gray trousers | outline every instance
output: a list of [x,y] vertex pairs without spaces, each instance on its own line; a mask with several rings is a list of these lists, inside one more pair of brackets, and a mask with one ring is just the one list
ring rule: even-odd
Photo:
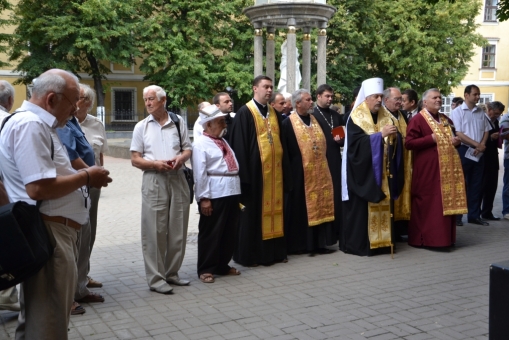
[[57,223],[44,221],[50,236],[51,241],[54,246],[54,254],[39,272],[22,283],[20,291],[20,299],[21,311],[18,318],[18,323],[15,336],[16,340],[28,339],[49,340],[68,340],[68,327],[77,277],[76,265],[77,249],[76,245],[78,232],[73,228]]
[[90,241],[91,227],[89,222],[85,223],[87,224],[82,225],[80,232],[79,238],[77,244],[78,253],[77,264],[77,275],[78,275],[74,297],[75,301],[81,299],[90,294],[90,291],[87,287],[88,281],[89,266],[90,250]]
[[178,278],[178,272],[184,259],[187,235],[190,201],[189,189],[182,170],[169,172],[161,173],[153,171],[145,171],[143,175],[142,188],[142,202],[141,225],[142,248],[144,259],[147,282],[150,288],[157,288],[166,284],[165,280],[172,278]]

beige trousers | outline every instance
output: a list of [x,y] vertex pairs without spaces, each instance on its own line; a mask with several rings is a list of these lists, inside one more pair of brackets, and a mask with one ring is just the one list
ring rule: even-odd
[[38,273],[21,284],[20,295],[21,311],[19,315],[15,338],[19,340],[24,339],[30,340],[34,339],[41,340],[68,340],[68,327],[77,278],[76,260],[77,256],[77,249],[76,245],[78,231],[70,227],[54,222],[45,221],[54,249],[54,254]]
[[172,278],[178,278],[178,272],[184,259],[187,235],[190,201],[189,189],[182,170],[173,172],[161,173],[153,171],[145,171],[143,175],[142,188],[142,202],[141,225],[142,248],[144,259],[147,282],[150,288],[157,288],[166,284],[165,280]]

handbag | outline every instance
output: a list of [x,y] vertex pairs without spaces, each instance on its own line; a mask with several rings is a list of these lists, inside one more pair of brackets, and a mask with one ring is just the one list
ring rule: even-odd
[[[184,164],[183,163],[182,167],[185,177],[186,180],[188,184],[190,193],[190,205],[193,201],[194,195],[194,184],[193,169],[189,168]],[[182,143],[182,139],[180,129],[180,121],[178,117],[174,112],[168,111],[168,113],[173,122],[175,122],[179,137],[180,147],[180,152],[183,152]]]
[[[0,290],[4,290],[24,281],[38,272],[50,258],[53,254],[54,248],[51,242],[48,232],[40,214],[39,208],[42,201],[37,201],[37,205],[31,205],[23,201],[17,201],[0,207]],[[7,121],[15,114],[23,111],[17,111],[6,118],[0,128],[0,133]],[[52,138],[51,141],[51,160],[54,156],[54,146]]]
[[22,201],[0,206],[0,290],[4,290],[24,281],[38,272],[50,258],[53,254],[54,249],[51,243],[49,235],[39,211],[39,204],[35,206]]

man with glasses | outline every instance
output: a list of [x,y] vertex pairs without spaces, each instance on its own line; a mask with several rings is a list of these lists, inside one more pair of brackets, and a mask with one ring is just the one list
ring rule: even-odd
[[82,192],[83,187],[106,187],[111,180],[108,170],[95,166],[79,171],[72,168],[69,158],[56,132],[56,127],[63,127],[75,111],[79,93],[78,79],[72,74],[63,70],[53,69],[42,74],[35,83],[30,101],[24,101],[20,109],[5,124],[0,136],[0,169],[3,174],[5,187],[11,202],[22,201],[35,205],[37,200],[42,200],[40,211],[55,250],[53,255],[39,272],[22,283],[20,300],[21,310],[16,331],[16,339],[68,339],[68,326],[77,278],[75,255],[77,251],[76,244],[81,226],[89,220],[88,208]]
[[485,162],[484,163],[483,186],[481,217],[486,220],[500,220],[500,218],[493,215],[492,210],[495,196],[498,185],[499,159],[498,160],[499,138],[499,118],[504,111],[505,107],[500,101],[494,101],[487,104],[486,119],[490,126],[489,136],[486,145],[486,149],[484,153]]
[[[410,220],[411,204],[411,179],[412,159],[411,152],[404,147],[403,152],[404,172],[405,184],[399,198],[394,201],[394,218],[395,222],[394,226],[394,230],[396,241],[402,241],[406,238],[405,235],[408,235],[408,221]],[[404,142],[406,137],[407,129],[407,118],[401,111],[403,98],[399,89],[394,87],[389,87],[383,91],[383,102],[386,109],[391,113],[396,126],[401,134]]]

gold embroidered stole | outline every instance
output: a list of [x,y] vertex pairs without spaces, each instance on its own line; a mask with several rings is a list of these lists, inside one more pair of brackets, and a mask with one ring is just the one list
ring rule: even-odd
[[[394,217],[395,221],[404,220],[410,220],[411,206],[411,189],[412,167],[413,166],[412,151],[405,148],[407,147],[403,147],[404,177],[404,185],[402,191],[399,196],[397,200],[394,201]],[[394,118],[397,127],[403,138],[403,144],[406,137],[407,125],[404,118],[402,113],[400,112],[397,121],[395,117]]]
[[298,144],[302,158],[304,179],[305,196],[309,227],[315,226],[327,222],[334,221],[334,207],[333,184],[326,157],[326,140],[322,130],[314,116],[310,114],[310,127],[303,123],[298,114],[295,113],[289,116]]
[[262,239],[265,240],[284,236],[283,227],[283,184],[282,163],[283,151],[280,139],[280,130],[277,116],[273,108],[269,104],[267,117],[264,119],[255,103],[252,100],[245,105],[249,108],[255,123],[257,135],[257,140],[261,159],[263,183],[262,200]]
[[435,135],[439,162],[439,166],[443,212],[443,216],[467,213],[466,191],[461,161],[457,151],[451,142],[452,130],[447,120],[443,115],[439,113],[439,118],[442,124],[438,124],[434,118],[424,108],[420,113],[424,118]]
[[[388,149],[389,137],[385,137],[386,142],[384,143],[383,158],[383,164],[382,183],[381,188],[386,196],[381,202],[377,203],[368,202],[368,233],[371,249],[384,247],[388,247],[392,245],[391,222],[392,217],[390,195],[388,181],[387,157]],[[360,127],[368,136],[378,132],[386,125],[395,125],[390,113],[383,108],[379,108],[378,115],[377,124],[374,124],[371,113],[366,103],[365,101],[352,112],[350,116],[354,123]]]

